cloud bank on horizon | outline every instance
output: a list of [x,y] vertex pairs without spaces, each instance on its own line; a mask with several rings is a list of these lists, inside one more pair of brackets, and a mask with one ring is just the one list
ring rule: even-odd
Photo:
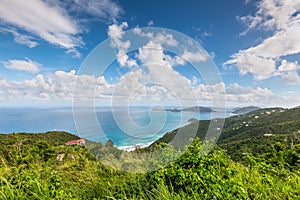
[[[233,42],[236,37],[253,41],[247,45],[243,44],[237,45],[236,49],[226,54],[219,53],[220,49],[210,49],[220,71],[224,81],[208,85],[199,74],[197,76],[185,60],[203,62],[210,56],[200,50],[190,51],[184,47],[181,55],[168,54],[164,49],[164,45],[173,46],[179,45],[174,37],[163,32],[151,35],[144,33],[132,17],[144,19],[146,25],[152,26],[160,23],[143,15],[139,16],[131,16],[130,12],[126,10],[126,5],[110,0],[97,0],[85,1],[81,0],[53,1],[32,0],[24,2],[13,0],[5,0],[0,2],[0,35],[2,42],[0,42],[1,55],[0,78],[0,106],[13,105],[21,106],[27,101],[30,106],[38,102],[43,102],[48,105],[71,105],[74,84],[77,79],[81,84],[82,97],[86,95],[86,89],[91,85],[97,85],[96,98],[105,104],[111,101],[112,95],[128,96],[138,89],[133,97],[138,105],[149,100],[165,104],[172,104],[176,95],[180,97],[190,97],[195,95],[199,103],[205,105],[210,103],[212,97],[226,100],[230,106],[241,105],[280,106],[287,107],[300,105],[300,78],[298,73],[300,69],[300,7],[300,1],[268,0],[262,0],[256,4],[252,3],[252,14],[238,15],[232,19],[231,23],[238,23],[242,31],[229,33]],[[101,76],[85,75],[76,75],[81,63],[92,47],[108,36],[111,38],[111,47],[116,49],[116,64],[112,66],[114,70]],[[124,31],[132,28],[137,35],[149,38],[149,42],[133,53],[127,54],[132,41],[123,41]],[[204,28],[194,28],[200,25],[190,26],[194,33],[197,40],[197,34],[203,37],[200,42],[207,47],[211,41],[205,42],[205,38],[224,37],[213,32],[209,32]],[[186,29],[189,25],[181,22],[178,26],[178,31]],[[158,85],[170,86],[172,91]],[[259,37],[254,39],[253,33],[259,33]],[[151,81],[158,83],[153,85],[144,83]],[[250,2],[239,6],[247,6]],[[96,26],[101,27],[94,32]],[[210,26],[217,27],[218,23]],[[155,62],[157,65],[148,65]]]

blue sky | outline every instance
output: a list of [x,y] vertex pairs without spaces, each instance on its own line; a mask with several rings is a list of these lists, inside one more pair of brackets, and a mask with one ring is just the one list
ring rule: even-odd
[[[185,1],[146,1],[130,0],[126,1],[98,0],[85,1],[81,0],[53,1],[31,0],[22,2],[17,0],[2,0],[0,6],[0,106],[67,106],[72,104],[72,94],[76,77],[84,78],[84,74],[78,75],[81,64],[95,47],[110,36],[115,43],[115,51],[119,53],[125,51],[123,33],[128,30],[137,30],[144,27],[158,27],[170,29],[183,33],[201,44],[204,49],[210,54],[223,80],[213,85],[205,82],[195,71],[192,66],[186,63],[180,65],[180,60],[174,63],[175,55],[162,52],[158,54],[144,50],[148,46],[159,48],[164,47],[164,41],[158,41],[154,38],[140,49],[130,54],[127,60],[116,59],[106,72],[100,76],[86,76],[83,84],[89,85],[94,84],[98,86],[97,97],[102,104],[108,104],[114,92],[119,86],[123,92],[138,91],[133,96],[139,105],[138,100],[145,102],[142,98],[153,98],[153,102],[161,102],[166,99],[173,99],[172,92],[167,95],[163,92],[166,88],[151,85],[141,90],[144,78],[141,72],[143,65],[152,60],[147,57],[155,55],[164,59],[169,58],[173,60],[163,61],[164,68],[151,68],[150,75],[171,73],[163,80],[153,78],[153,82],[162,81],[180,88],[172,90],[179,98],[190,89],[196,97],[199,104],[208,105],[211,97],[222,100],[226,98],[227,105],[232,106],[250,105],[294,107],[300,104],[300,80],[299,76],[300,66],[300,0],[263,0],[259,1],[249,0],[238,0],[222,1],[218,0],[202,1],[189,0]],[[180,55],[185,59],[202,55],[187,51],[186,56]],[[226,90],[226,97],[223,93],[222,89]],[[82,86],[83,94],[86,87]],[[148,71],[151,66],[146,66]],[[158,63],[162,60],[154,60]]]

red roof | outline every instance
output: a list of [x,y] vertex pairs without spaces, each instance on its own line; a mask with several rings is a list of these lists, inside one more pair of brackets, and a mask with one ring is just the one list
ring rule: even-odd
[[81,144],[85,144],[86,140],[85,142],[85,139],[78,139],[80,140],[76,140],[68,141],[67,144],[70,145]]

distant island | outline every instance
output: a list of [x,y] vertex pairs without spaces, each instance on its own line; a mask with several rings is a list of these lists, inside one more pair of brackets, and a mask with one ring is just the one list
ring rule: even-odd
[[[176,108],[169,108],[165,109],[161,108],[153,108],[152,111],[160,111],[177,112],[202,112],[206,113],[213,112],[218,112],[218,111],[214,109],[209,107],[197,106],[192,106],[194,107],[182,108],[184,109]],[[261,109],[260,107],[252,106],[248,106],[246,107],[241,107],[233,109],[232,113],[237,115],[241,115],[246,114],[253,111]]]
[[208,107],[196,106],[192,106],[194,107],[190,107],[181,109],[175,109],[177,108],[171,109],[165,109],[165,111],[174,112],[216,112],[216,111]]
[[253,111],[261,109],[260,107],[253,106],[249,106],[247,107],[237,108],[231,113],[239,115],[246,114]]

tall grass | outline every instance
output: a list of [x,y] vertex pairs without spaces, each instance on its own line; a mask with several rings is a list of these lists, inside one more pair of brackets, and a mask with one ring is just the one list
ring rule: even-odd
[[[33,155],[29,160],[25,159],[19,164],[6,162],[0,166],[0,199],[34,199],[135,199],[146,199],[153,200],[160,199],[164,200],[175,199],[279,199],[297,199],[300,195],[300,174],[298,165],[292,166],[288,165],[281,156],[281,153],[276,152],[267,158],[263,156],[261,158],[245,157],[243,164],[235,162],[222,150],[217,149],[204,157],[199,157],[199,149],[201,149],[201,142],[196,141],[191,147],[180,159],[168,166],[153,172],[145,174],[135,174],[114,170],[104,166],[100,162],[93,159],[85,149],[74,147],[48,147],[59,153],[64,150],[76,156],[75,160],[66,159],[60,162],[55,160],[55,157],[51,157],[46,161],[37,155]],[[274,164],[273,160],[280,162],[285,162],[281,164]]]

